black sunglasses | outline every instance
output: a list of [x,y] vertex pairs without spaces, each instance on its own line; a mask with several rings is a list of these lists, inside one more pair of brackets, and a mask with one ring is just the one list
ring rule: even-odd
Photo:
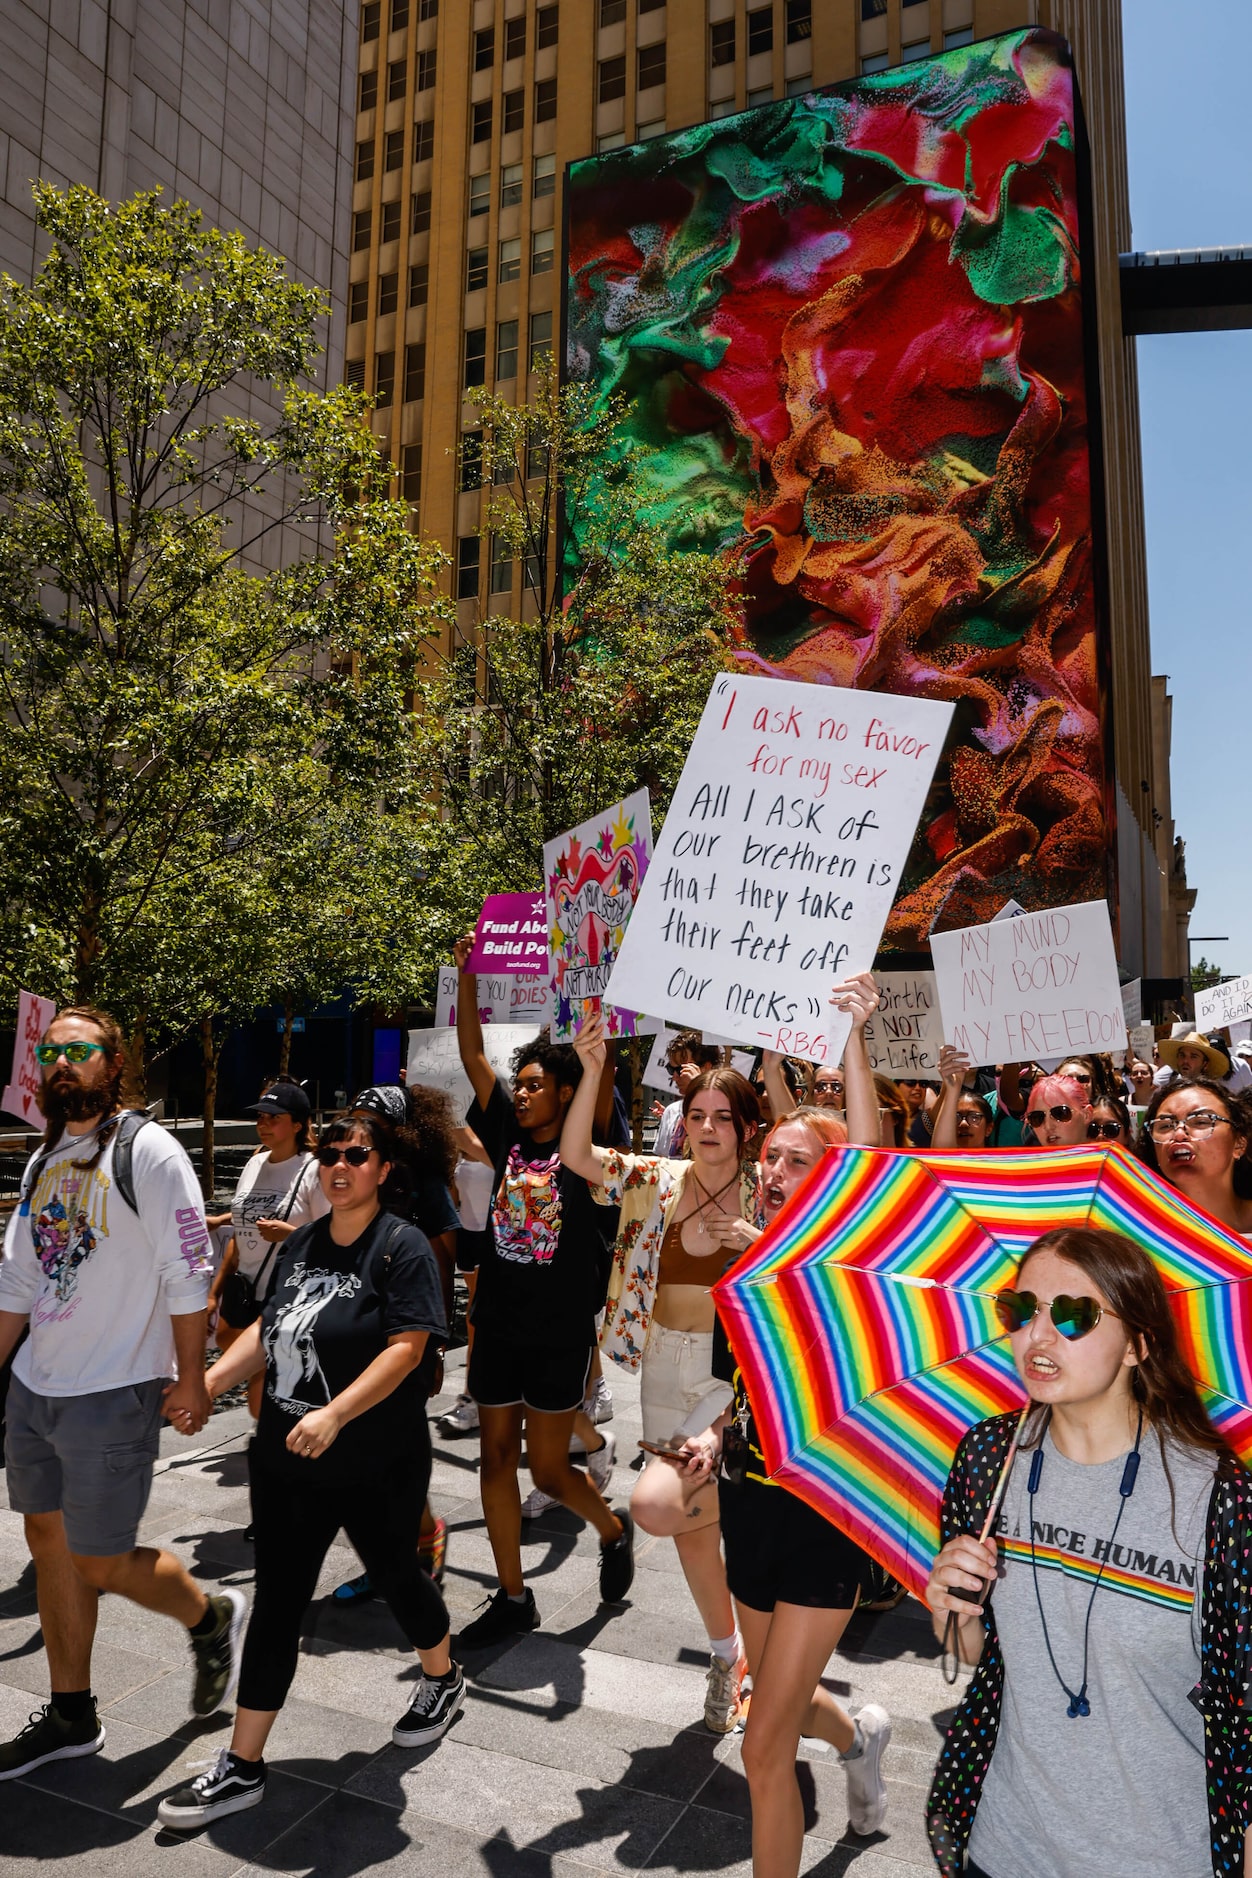
[[1119,1139],[1122,1133],[1122,1124],[1117,1121],[1099,1121],[1093,1120],[1088,1124],[1087,1131],[1088,1138],[1093,1139],[1101,1138],[1113,1140]]
[[1070,1106],[1062,1104],[1052,1105],[1048,1110],[1039,1109],[1027,1111],[1025,1119],[1032,1128],[1039,1128],[1049,1116],[1055,1121],[1062,1122],[1070,1120],[1073,1112]]
[[349,1166],[360,1167],[364,1165],[375,1150],[371,1147],[358,1144],[353,1144],[345,1147],[328,1145],[317,1148],[317,1157],[321,1165],[328,1167],[336,1166],[342,1158]]
[[1047,1309],[1056,1331],[1068,1341],[1077,1341],[1093,1331],[1101,1320],[1104,1310],[1093,1297],[1060,1295],[1045,1306],[1032,1291],[1017,1292],[1010,1289],[1000,1292],[995,1299],[995,1309],[998,1320],[1007,1333],[1016,1333],[1032,1322],[1040,1309]]

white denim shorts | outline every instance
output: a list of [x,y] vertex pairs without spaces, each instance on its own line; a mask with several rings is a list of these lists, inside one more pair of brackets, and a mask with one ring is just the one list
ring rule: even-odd
[[713,1333],[686,1333],[651,1323],[641,1369],[641,1405],[644,1439],[655,1442],[687,1438],[708,1428],[732,1399],[731,1386],[711,1375]]

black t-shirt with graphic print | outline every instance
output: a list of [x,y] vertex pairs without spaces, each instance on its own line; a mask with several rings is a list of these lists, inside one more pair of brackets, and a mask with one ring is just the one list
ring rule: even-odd
[[586,1181],[561,1164],[557,1142],[536,1145],[519,1126],[510,1100],[498,1083],[484,1108],[475,1100],[466,1119],[493,1160],[496,1184],[490,1223],[479,1268],[473,1311],[474,1327],[517,1334],[550,1349],[595,1342],[595,1315],[603,1308],[618,1219],[618,1209],[601,1207],[592,1198]]
[[[283,1244],[260,1320],[267,1365],[255,1445],[262,1466],[313,1484],[328,1484],[388,1470],[400,1459],[418,1455],[428,1441],[425,1406],[438,1345],[447,1338],[441,1284],[435,1256],[423,1232],[381,1211],[355,1242],[342,1247],[331,1239],[329,1218],[301,1227]],[[326,1453],[314,1461],[290,1452],[284,1444],[301,1416],[326,1404],[358,1378],[398,1332],[426,1331],[430,1339],[421,1362],[387,1398],[344,1425]]]

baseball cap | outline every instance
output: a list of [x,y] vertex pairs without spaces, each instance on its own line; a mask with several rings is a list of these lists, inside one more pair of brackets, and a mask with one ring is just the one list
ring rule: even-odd
[[408,1119],[408,1104],[405,1089],[398,1085],[369,1086],[357,1095],[349,1105],[350,1110],[363,1110],[378,1114],[395,1124],[403,1125]]
[[304,1089],[296,1083],[288,1081],[279,1081],[270,1086],[258,1102],[247,1107],[244,1112],[251,1115],[270,1114],[286,1114],[301,1122],[308,1120],[311,1113],[311,1103]]

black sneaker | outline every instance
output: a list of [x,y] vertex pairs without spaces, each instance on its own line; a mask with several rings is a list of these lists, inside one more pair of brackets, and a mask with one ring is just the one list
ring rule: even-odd
[[623,1528],[619,1538],[601,1544],[599,1584],[601,1601],[607,1603],[617,1603],[625,1598],[632,1584],[635,1570],[633,1551],[633,1521],[629,1512],[623,1508],[617,1508],[617,1515]]
[[51,1761],[87,1756],[98,1752],[105,1741],[105,1729],[99,1721],[93,1700],[86,1714],[76,1721],[68,1721],[50,1704],[31,1714],[28,1724],[11,1740],[0,1745],[0,1781],[15,1778]]
[[173,1830],[191,1830],[221,1817],[253,1807],[263,1801],[267,1774],[263,1762],[243,1761],[224,1748],[210,1768],[160,1802],[156,1815],[162,1825]]
[[423,1746],[438,1740],[447,1730],[464,1703],[466,1691],[464,1676],[459,1664],[454,1662],[448,1675],[440,1678],[423,1677],[406,1713],[393,1728],[392,1739],[396,1745],[410,1748]]
[[213,1633],[205,1638],[190,1637],[195,1667],[191,1706],[193,1715],[202,1718],[212,1715],[225,1705],[234,1694],[239,1677],[242,1633],[247,1606],[243,1596],[238,1590],[229,1589],[210,1597],[209,1604],[220,1620]]
[[526,1588],[523,1600],[514,1603],[502,1586],[487,1602],[487,1607],[483,1614],[461,1630],[456,1641],[461,1650],[482,1650],[514,1636],[530,1632],[538,1627],[540,1620],[532,1590]]

